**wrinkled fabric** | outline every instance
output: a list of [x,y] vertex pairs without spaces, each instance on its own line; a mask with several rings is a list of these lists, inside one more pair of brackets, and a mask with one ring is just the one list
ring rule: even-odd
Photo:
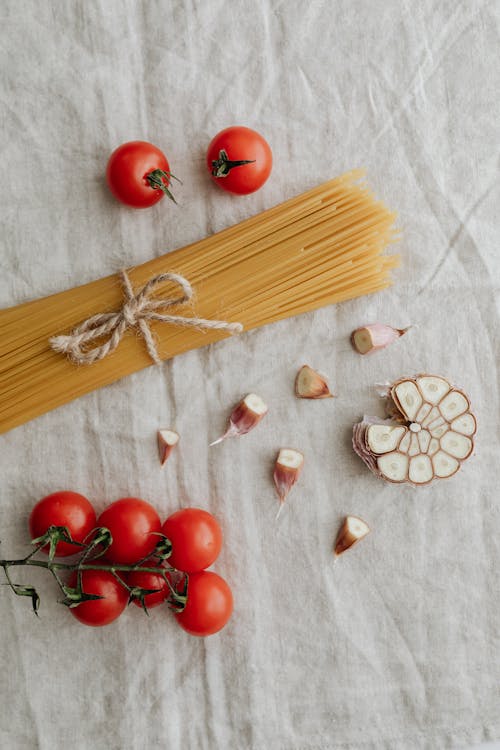
[[[139,263],[220,230],[353,167],[365,166],[374,191],[399,213],[401,267],[390,290],[276,324],[179,357],[79,399],[1,437],[1,556],[23,556],[27,543],[27,515],[38,498],[61,487],[87,494],[98,510],[122,495],[135,495],[153,502],[163,517],[185,505],[205,507],[221,520],[226,542],[214,568],[231,583],[235,601],[234,617],[222,633],[204,640],[185,635],[166,610],[154,610],[149,619],[134,606],[109,628],[81,627],[57,601],[59,591],[44,571],[16,573],[16,581],[35,583],[42,598],[39,620],[30,613],[29,602],[1,587],[0,747],[15,750],[185,748],[196,750],[435,750],[500,738],[500,518],[498,484],[498,288],[499,4],[494,2],[264,0],[35,2],[8,0],[2,6],[1,86],[2,226],[0,304],[4,307],[56,292]],[[446,376],[469,393],[479,423],[476,451],[454,478],[423,488],[386,484],[374,478],[350,448],[351,428],[363,415],[384,413],[373,384],[425,371]],[[149,140],[163,149],[182,185],[175,185],[179,207],[164,200],[148,211],[134,211],[118,204],[104,186],[106,158],[117,145],[131,139]],[[212,135],[230,124],[245,124],[262,132],[274,150],[274,172],[265,187],[249,197],[234,197],[214,187],[207,174],[203,156]],[[270,405],[269,414],[255,432],[209,449],[238,398],[253,390]],[[279,519],[270,471],[278,448],[291,445],[305,453],[304,471]],[[351,349],[348,338],[354,327],[376,321],[414,328],[390,349],[362,358]],[[295,400],[292,380],[305,362],[327,374],[337,399],[313,402]],[[374,533],[332,565],[332,543],[343,515],[351,513],[366,519]],[[173,426],[181,435],[180,445],[161,472],[156,449],[156,429]]]

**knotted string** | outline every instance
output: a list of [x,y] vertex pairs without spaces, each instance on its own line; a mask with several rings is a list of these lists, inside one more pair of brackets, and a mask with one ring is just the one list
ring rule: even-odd
[[[181,275],[173,273],[162,273],[152,278],[135,294],[126,270],[122,270],[120,274],[125,296],[125,302],[119,311],[111,313],[99,313],[89,318],[76,327],[70,334],[52,337],[49,341],[51,348],[58,352],[65,354],[76,364],[91,364],[104,358],[116,349],[127,329],[137,327],[144,338],[149,356],[158,365],[161,361],[149,324],[153,320],[180,326],[207,329],[218,329],[237,334],[243,330],[242,324],[194,317],[189,318],[157,311],[188,303],[193,297],[193,290],[188,280]],[[179,286],[182,291],[182,297],[161,299],[149,297],[156,287],[167,281]],[[109,338],[100,345],[92,347],[92,343],[106,336]]]

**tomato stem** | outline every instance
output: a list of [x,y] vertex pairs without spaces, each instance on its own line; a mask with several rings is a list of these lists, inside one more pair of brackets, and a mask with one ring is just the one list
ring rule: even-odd
[[162,191],[177,205],[177,201],[168,187],[171,179],[176,179],[180,184],[181,182],[174,174],[159,169],[155,169],[146,175],[146,179],[150,187],[153,189]]
[[[61,602],[70,607],[74,607],[86,600],[103,598],[102,597],[84,592],[82,586],[82,573],[89,570],[110,572],[130,594],[130,600],[139,598],[145,610],[144,597],[157,591],[138,587],[131,588],[117,573],[138,571],[160,575],[168,584],[171,599],[170,604],[177,611],[182,611],[186,603],[187,595],[188,576],[184,573],[185,578],[183,590],[178,592],[167,577],[167,573],[176,569],[162,563],[171,552],[171,544],[163,534],[155,549],[148,557],[133,564],[118,564],[97,562],[98,557],[103,554],[113,541],[109,530],[103,527],[95,530],[95,537],[87,544],[77,543],[73,541],[66,527],[53,527],[48,529],[45,535],[33,541],[36,548],[23,558],[11,560],[0,560],[0,568],[3,568],[8,585],[16,595],[31,597],[33,610],[37,615],[40,599],[34,587],[13,583],[8,569],[21,566],[44,568],[52,574],[66,598]],[[82,549],[79,559],[71,563],[56,562],[53,558],[56,551],[57,543],[60,539],[77,545]],[[68,586],[60,576],[59,572],[75,572],[77,576],[76,587]],[[34,555],[49,544],[49,555],[47,560],[34,559]],[[155,556],[159,559],[158,565],[144,566],[144,561]]]
[[230,160],[227,153],[223,148],[219,152],[219,158],[216,160],[212,160],[212,176],[219,178],[220,177],[227,177],[230,173],[231,169],[255,162],[257,160]]

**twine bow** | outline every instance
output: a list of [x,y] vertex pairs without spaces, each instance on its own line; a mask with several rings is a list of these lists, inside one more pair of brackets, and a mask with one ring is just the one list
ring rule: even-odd
[[[126,271],[122,270],[120,274],[126,300],[119,311],[110,313],[99,313],[89,318],[76,327],[70,334],[52,337],[49,341],[51,348],[60,353],[66,354],[76,364],[91,364],[102,359],[115,350],[119,344],[127,328],[137,327],[144,338],[149,356],[157,364],[162,363],[149,325],[150,321],[158,321],[184,327],[225,330],[229,333],[237,333],[243,330],[242,324],[194,317],[190,318],[158,312],[161,308],[166,309],[189,302],[193,296],[193,290],[188,280],[181,275],[173,273],[162,273],[152,278],[135,294]],[[149,297],[155,288],[166,281],[176,284],[182,291],[182,296],[175,298],[159,299]],[[92,347],[92,343],[108,335],[108,339],[100,345]]]

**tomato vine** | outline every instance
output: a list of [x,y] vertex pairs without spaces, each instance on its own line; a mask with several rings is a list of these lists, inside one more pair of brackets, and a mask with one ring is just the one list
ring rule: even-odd
[[[82,584],[82,573],[88,570],[109,572],[128,592],[130,602],[137,599],[147,614],[147,609],[144,599],[149,594],[157,593],[159,589],[149,589],[138,586],[129,586],[120,574],[140,570],[141,572],[158,574],[164,579],[170,592],[167,602],[172,610],[178,613],[182,611],[186,605],[188,588],[188,575],[182,572],[183,582],[182,587],[172,583],[169,574],[178,572],[166,563],[172,552],[172,545],[165,535],[158,533],[159,540],[152,554],[132,564],[115,564],[101,559],[114,541],[110,532],[105,526],[93,530],[87,543],[74,541],[66,526],[50,526],[44,534],[31,542],[34,547],[24,558],[12,560],[0,558],[0,567],[4,570],[7,584],[16,595],[30,597],[33,610],[37,616],[41,598],[33,585],[13,583],[10,569],[22,566],[44,568],[52,574],[64,596],[61,603],[72,609],[86,601],[102,599],[102,596],[84,592]],[[75,553],[80,556],[72,563],[59,562],[54,558],[58,542],[64,542],[75,546]],[[60,575],[76,572],[76,585],[70,586]],[[37,559],[36,556],[44,547],[48,547],[47,559]],[[154,564],[150,566],[143,564],[151,560]]]

